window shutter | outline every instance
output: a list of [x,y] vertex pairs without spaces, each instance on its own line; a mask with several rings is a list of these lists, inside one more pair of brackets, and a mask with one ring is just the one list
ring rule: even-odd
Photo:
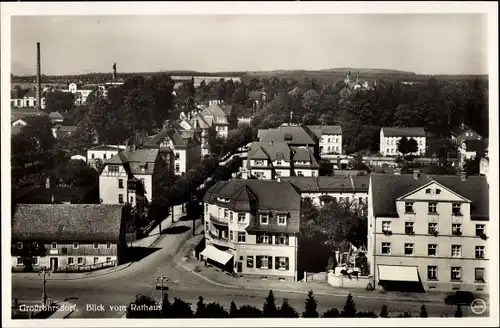
[[273,265],[272,267],[272,263],[273,261],[272,262],[273,257],[272,256],[268,256],[268,268],[272,269]]
[[85,265],[86,263],[86,259],[87,258],[83,257],[82,265]]
[[279,257],[276,257],[275,260],[275,268],[276,270],[279,269]]
[[256,267],[259,268],[261,267],[261,256],[256,256]]
[[286,270],[289,270],[289,258],[288,257],[284,258],[286,259]]

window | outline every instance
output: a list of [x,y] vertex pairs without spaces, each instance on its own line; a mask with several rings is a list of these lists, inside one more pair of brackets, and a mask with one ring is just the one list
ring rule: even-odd
[[267,225],[269,222],[269,215],[267,214],[261,214],[260,217],[260,224]]
[[257,236],[257,243],[260,244],[271,244],[272,239],[271,236],[265,233],[263,233]]
[[282,165],[282,161],[281,160],[277,160],[276,163],[277,166],[281,166]]
[[229,239],[231,240],[229,241],[233,241],[234,240],[234,236],[233,231],[230,231],[230,235],[229,233],[230,237]]
[[83,257],[78,257],[77,260],[77,264],[79,265],[83,265]]
[[426,194],[431,194],[431,189],[429,188],[427,189],[426,190]]
[[118,179],[118,187],[119,189],[123,189],[124,188],[123,183],[123,179]]
[[476,224],[475,230],[475,234],[476,236],[480,236],[485,233],[485,225],[483,224]]
[[452,214],[456,216],[460,216],[461,214],[461,204],[459,203],[453,203],[452,206]]
[[405,213],[414,213],[414,209],[413,207],[414,203],[412,202],[405,202]]
[[315,177],[316,173],[315,171],[311,171],[311,176],[314,177]]
[[414,251],[414,244],[412,243],[405,243],[405,255],[413,255]]
[[382,232],[387,232],[391,231],[391,222],[389,221],[383,221],[382,224]]
[[433,233],[437,232],[437,223],[428,223],[428,232],[429,234],[433,234]]
[[175,155],[175,159],[179,159],[179,157],[180,157],[178,152],[176,152]]
[[275,173],[276,177],[281,177],[281,171],[276,171],[276,175]]
[[451,246],[452,252],[452,257],[460,257],[461,255],[461,245],[453,245]]
[[304,176],[302,171],[297,171],[297,176],[299,177],[303,177]]
[[205,207],[206,214],[207,213],[209,212],[209,204],[206,204]]
[[262,160],[254,160],[254,165],[255,165],[259,166],[264,165],[264,161]]
[[38,256],[34,256],[33,258],[32,256],[32,264],[35,265],[39,265],[39,258]]
[[279,234],[275,236],[275,243],[278,245],[288,245],[289,243],[289,239],[287,234]]
[[253,256],[247,256],[247,268],[253,268],[254,261]]
[[229,213],[228,209],[224,209],[224,218],[227,219],[229,214]]
[[456,236],[462,235],[462,225],[460,224],[452,224],[452,235],[458,235]]
[[68,260],[68,265],[73,265],[74,263],[74,258],[73,257],[69,257]]
[[238,232],[238,242],[241,243],[245,243],[246,241],[246,233],[244,232]]
[[461,267],[451,267],[451,280],[461,280]]
[[133,201],[133,196],[130,196],[130,202],[132,205]]
[[288,270],[289,268],[289,264],[288,266],[289,261],[288,257],[276,257],[275,265],[275,269],[280,270]]
[[103,156],[103,159],[107,159],[107,155],[105,153]]
[[115,165],[110,165],[108,170],[110,171],[108,172],[114,173],[118,173],[119,171],[119,166]]
[[38,243],[37,242],[33,242],[32,244],[35,249],[38,248]]
[[428,244],[428,256],[437,256],[437,244]]
[[262,269],[267,269],[272,268],[272,257],[266,256],[257,256],[257,268]]
[[146,185],[145,184],[145,179],[143,178],[140,179],[142,186]]
[[382,254],[391,254],[391,243],[385,242],[383,242],[382,245]]
[[483,259],[485,256],[485,246],[475,246],[475,257],[479,259]]
[[408,234],[413,234],[414,232],[414,222],[405,222],[405,233]]
[[52,242],[51,247],[53,249],[57,249],[57,243],[56,242]]
[[278,215],[278,225],[286,225],[287,223],[287,219],[286,215]]
[[428,280],[437,280],[437,266],[428,266]]
[[361,204],[363,204],[363,198],[361,197],[358,198],[358,203]]
[[440,194],[441,193],[441,189],[437,189],[435,190],[436,194]]
[[475,268],[475,282],[480,282],[484,283],[485,281],[485,269],[483,268]]
[[178,172],[180,171],[180,167],[179,163],[176,163],[175,166],[175,171]]
[[233,221],[233,212],[230,212],[230,223],[234,222]]
[[94,243],[93,246],[94,249],[98,249],[99,248],[99,244],[98,243]]
[[121,205],[123,202],[123,194],[119,194],[118,196],[118,200]]
[[111,261],[111,257],[106,257],[106,263],[110,263]]
[[95,159],[95,155],[93,152],[91,155],[91,159]]
[[109,242],[106,243],[106,248],[109,249],[111,249],[111,243]]
[[73,249],[78,249],[79,247],[79,243],[77,242],[73,242]]
[[93,259],[93,263],[96,264],[98,263],[99,259],[98,257],[94,257]]
[[23,265],[23,258],[21,257],[17,257],[17,265]]
[[432,214],[437,214],[437,203],[429,203],[428,206],[428,212]]
[[244,223],[246,219],[246,215],[244,214],[240,214],[242,213],[238,214],[238,223]]
[[18,242],[17,245],[17,249],[23,249],[23,243],[22,242]]

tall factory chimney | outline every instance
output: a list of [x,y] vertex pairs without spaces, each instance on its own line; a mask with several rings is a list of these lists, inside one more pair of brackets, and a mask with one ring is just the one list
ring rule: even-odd
[[37,64],[36,83],[36,102],[37,102],[36,106],[39,111],[41,110],[41,91],[42,93],[41,86],[41,69],[40,42],[37,42]]

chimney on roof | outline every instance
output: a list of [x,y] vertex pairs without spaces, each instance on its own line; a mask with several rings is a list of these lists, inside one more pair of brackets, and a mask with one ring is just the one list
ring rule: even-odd
[[401,175],[401,168],[395,168],[394,171],[394,175]]
[[418,170],[413,170],[413,176],[415,180],[418,180],[420,176],[420,171]]
[[467,173],[465,171],[461,171],[460,173],[461,181],[466,181],[467,179]]

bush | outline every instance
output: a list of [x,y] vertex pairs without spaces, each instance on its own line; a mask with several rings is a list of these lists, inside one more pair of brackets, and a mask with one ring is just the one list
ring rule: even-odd
[[286,299],[284,299],[282,305],[278,311],[278,317],[285,318],[295,318],[299,317],[299,316],[296,310],[288,304],[288,300]]
[[332,308],[328,310],[323,314],[324,319],[325,318],[338,318],[340,317],[340,313],[338,309],[336,308]]
[[387,304],[386,306],[385,303],[382,307],[381,311],[379,315],[379,317],[383,318],[387,318],[389,317],[388,312]]

